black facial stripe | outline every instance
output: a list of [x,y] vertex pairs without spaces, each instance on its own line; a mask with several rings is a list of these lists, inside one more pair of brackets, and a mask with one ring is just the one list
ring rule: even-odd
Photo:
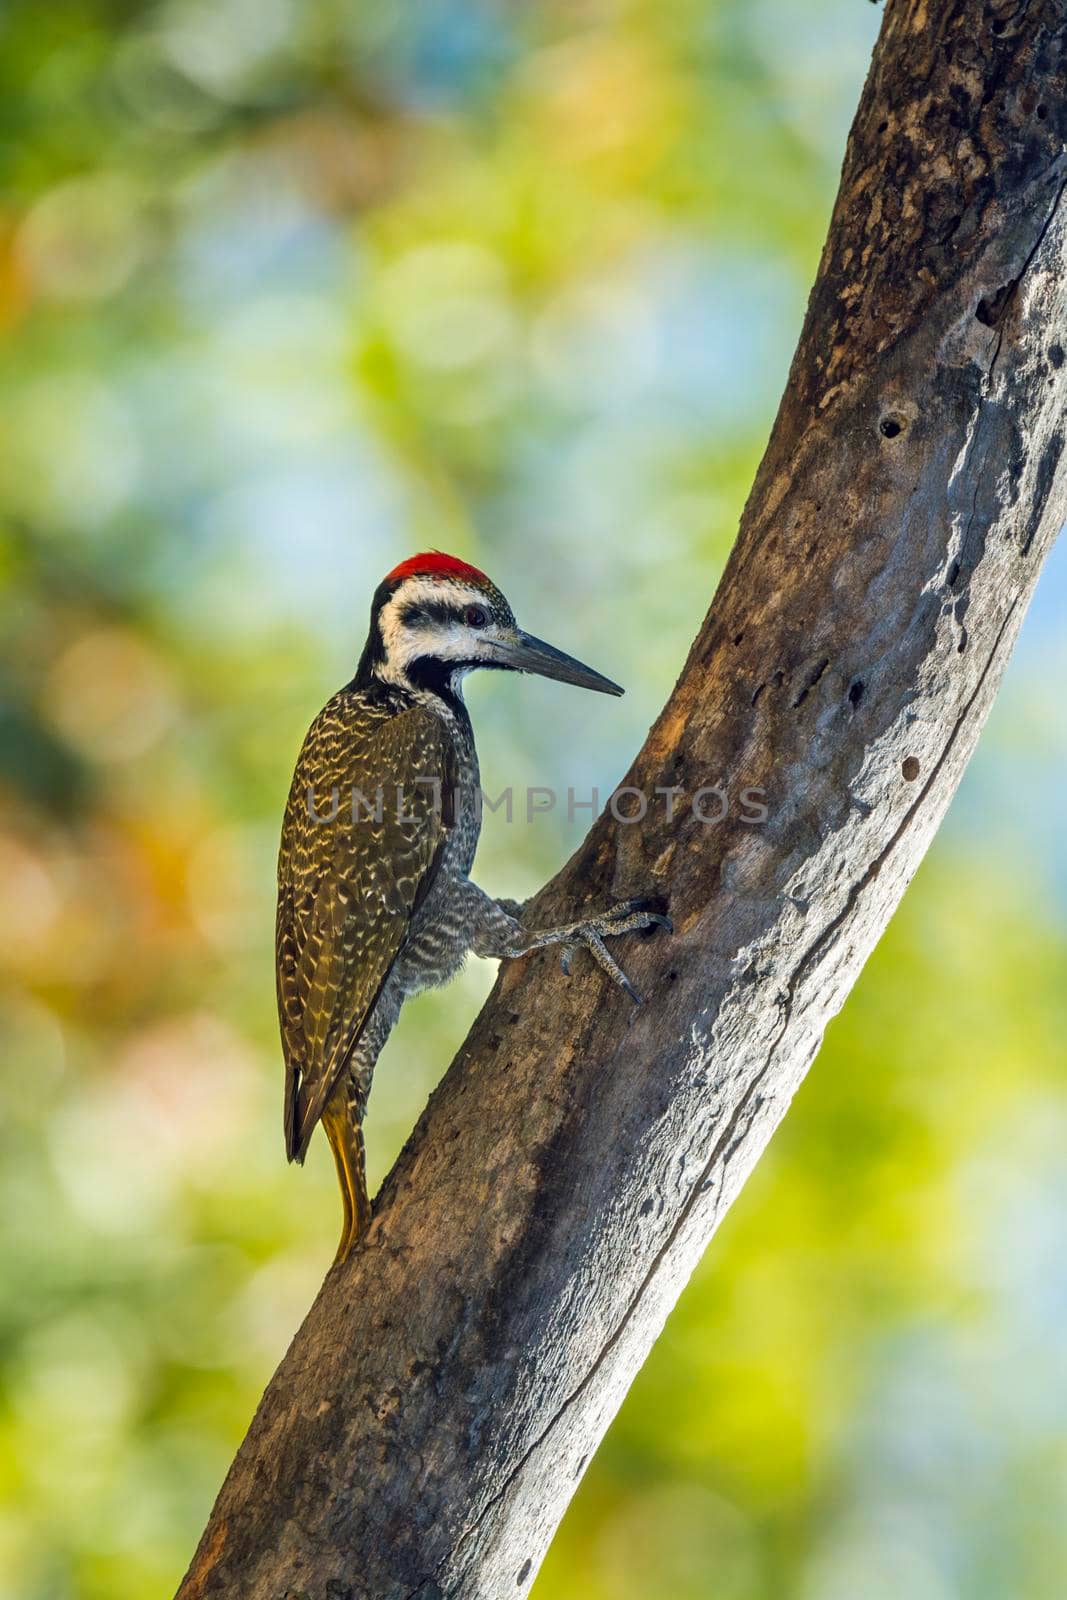
[[445,624],[464,621],[466,606],[458,606],[441,599],[410,601],[399,610],[399,620],[405,627],[422,622]]

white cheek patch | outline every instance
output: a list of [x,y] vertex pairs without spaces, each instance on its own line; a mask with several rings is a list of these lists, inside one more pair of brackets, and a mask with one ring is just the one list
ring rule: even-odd
[[459,621],[443,623],[430,617],[420,622],[402,622],[402,614],[411,607],[423,603],[430,607],[443,601],[456,606],[485,605],[485,597],[476,589],[455,583],[443,584],[438,580],[416,577],[405,580],[380,613],[379,621],[385,652],[382,675],[393,681],[403,682],[411,662],[428,655],[441,660],[464,660],[473,656],[471,634]]

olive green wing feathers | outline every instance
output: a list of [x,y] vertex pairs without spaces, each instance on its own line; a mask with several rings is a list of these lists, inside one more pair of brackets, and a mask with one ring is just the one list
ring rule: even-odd
[[432,885],[450,827],[455,775],[448,725],[433,712],[418,706],[391,715],[342,690],[315,720],[300,754],[287,806],[280,855],[276,950],[279,1011],[286,1064],[285,1133],[288,1159],[302,1160],[315,1125],[361,1035],[408,934],[411,919]]

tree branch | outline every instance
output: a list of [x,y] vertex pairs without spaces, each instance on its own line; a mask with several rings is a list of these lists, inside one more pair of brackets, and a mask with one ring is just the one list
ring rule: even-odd
[[[933,836],[975,745],[1043,559],[1063,518],[1065,358],[1067,0],[891,0],[847,150],[840,193],[785,396],[724,577],[680,680],[625,781],[643,791],[723,784],[731,814],[715,828],[657,801],[638,825],[603,817],[536,908],[542,922],[637,892],[659,894],[677,932],[627,948],[626,962],[649,1003],[638,1012],[580,957],[568,982],[551,952],[509,965],[385,1184],[365,1246],[327,1281],[262,1400],[181,1590],[182,1600],[350,1597],[488,1600],[525,1593],[582,1472],[699,1257],[784,1111]],[[740,794],[765,789],[766,821],[752,826]]]

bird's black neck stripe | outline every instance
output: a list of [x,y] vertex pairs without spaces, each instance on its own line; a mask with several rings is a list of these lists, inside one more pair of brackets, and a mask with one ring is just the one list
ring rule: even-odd
[[386,652],[380,622],[381,610],[391,597],[396,587],[396,583],[385,580],[376,589],[372,601],[369,633],[352,682],[353,687],[361,689],[369,688],[380,676],[380,668],[384,664]]
[[463,673],[484,664],[475,660],[458,661],[441,659],[430,655],[417,658],[408,664],[405,677],[412,690],[434,695],[453,711],[466,716],[466,708],[459,688]]

